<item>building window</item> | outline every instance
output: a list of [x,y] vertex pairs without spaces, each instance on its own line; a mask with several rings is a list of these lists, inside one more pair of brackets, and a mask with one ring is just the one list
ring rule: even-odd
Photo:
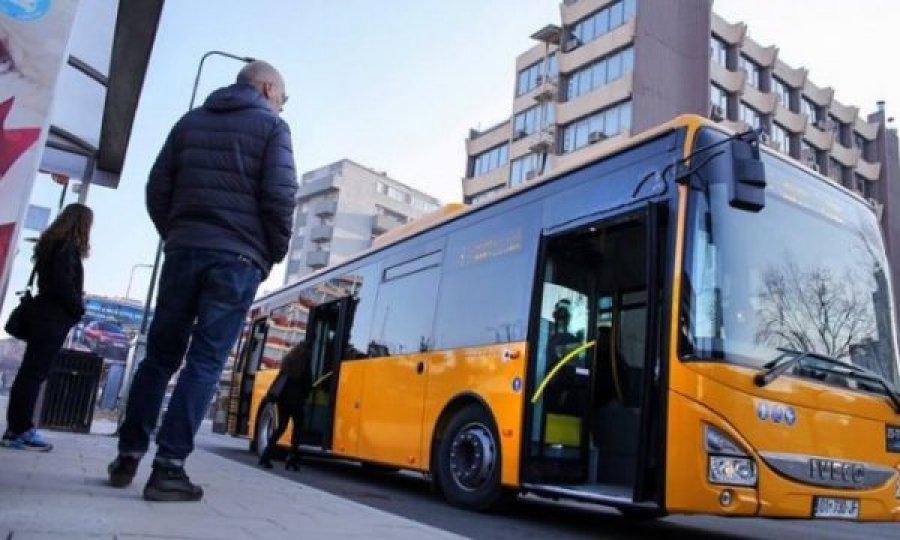
[[728,95],[726,91],[715,84],[710,84],[710,91],[711,111],[710,115],[713,120],[723,120],[727,118],[728,104]]
[[479,176],[504,165],[508,159],[508,144],[504,143],[475,156],[474,161],[473,176]]
[[847,142],[844,135],[844,124],[836,117],[830,114],[828,117],[831,132],[833,133],[834,139],[836,142],[844,146],[848,146]]
[[790,136],[786,129],[776,123],[773,123],[772,128],[772,141],[777,145],[777,149],[786,154],[790,154]]
[[555,53],[550,55],[545,59],[540,60],[528,66],[520,71],[517,76],[516,95],[520,96],[532,90],[541,84],[544,74],[554,79],[558,73],[558,62]]
[[636,0],[620,0],[592,14],[574,25],[570,30],[571,38],[565,49],[570,50],[588,43],[616,29],[635,16]]
[[552,102],[545,102],[539,105],[536,105],[516,115],[513,122],[513,138],[516,139],[529,135],[553,123],[554,119],[554,108]]
[[389,189],[388,185],[380,181],[376,181],[376,191],[384,195],[388,195]]
[[829,158],[828,177],[839,184],[843,184],[843,167],[838,161],[833,158]]
[[430,212],[436,210],[439,206],[431,202],[417,197],[413,197],[411,206],[421,211],[426,212]]
[[800,160],[807,166],[815,170],[819,170],[819,158],[817,149],[811,145],[804,139],[800,143]]
[[398,212],[389,209],[380,205],[376,205],[376,214],[388,217],[402,224],[410,220],[408,217]]
[[744,102],[742,101],[739,107],[739,120],[742,120],[754,129],[759,129],[762,125],[760,113]]
[[855,148],[859,150],[861,157],[865,158],[866,152],[865,154],[866,146],[866,139],[859,133],[854,131],[853,136]]
[[855,175],[857,186],[857,188],[863,196],[867,199],[875,199],[874,187],[874,183],[869,181],[865,178],[858,174]]
[[778,100],[785,109],[792,110],[791,97],[792,90],[782,81],[780,79],[773,77],[773,92],[778,96]]
[[509,186],[514,186],[529,180],[540,174],[540,165],[543,158],[538,153],[531,153],[516,159],[512,160],[510,170]]
[[631,101],[626,101],[578,120],[562,128],[562,152],[566,153],[574,151],[595,142],[629,131],[631,126]]
[[809,122],[813,124],[817,124],[821,118],[818,106],[807,97],[801,97],[801,112],[807,116]]
[[727,68],[727,57],[728,45],[722,40],[714,36],[710,36],[710,56],[713,61],[724,68]]
[[570,75],[567,86],[566,99],[573,99],[610,83],[633,71],[634,57],[634,49],[630,47],[605,57],[574,72]]
[[502,188],[494,188],[471,196],[470,195],[468,203],[471,204],[480,204],[487,201],[491,200],[497,197],[502,190]]
[[756,88],[760,88],[760,67],[755,62],[742,53],[739,58],[739,69],[744,71],[747,75],[747,84]]

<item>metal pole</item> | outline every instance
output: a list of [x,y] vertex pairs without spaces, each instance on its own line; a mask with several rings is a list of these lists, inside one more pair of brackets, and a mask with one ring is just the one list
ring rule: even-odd
[[139,263],[132,266],[128,283],[126,290],[125,298],[126,300],[130,299],[130,290],[132,285],[134,273],[137,268],[153,268],[153,265]]
[[[119,427],[124,417],[124,410],[136,366],[143,360],[146,347],[150,308],[157,284],[164,243],[161,237],[158,242],[149,285],[143,310],[140,329],[127,360],[126,371],[126,379],[123,383],[118,405],[119,410],[118,421]],[[206,59],[211,56],[220,56],[246,63],[254,62],[255,58],[235,55],[224,51],[212,50],[202,55],[198,66],[193,85],[188,111],[194,108],[197,92],[202,71]]]

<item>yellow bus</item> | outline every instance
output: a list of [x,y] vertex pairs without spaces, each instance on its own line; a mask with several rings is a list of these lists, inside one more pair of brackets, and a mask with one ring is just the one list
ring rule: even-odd
[[732,134],[700,117],[683,116],[615,146],[598,159],[511,190],[507,195],[477,206],[451,208],[385,236],[369,251],[257,300],[222,385],[222,427],[230,434],[252,438],[251,448],[262,450],[277,413],[262,400],[286,351],[303,340],[311,347],[314,388],[308,401],[302,451],[424,473],[451,504],[481,511],[520,493],[598,503],[640,516],[674,513],[900,521],[900,404],[893,301],[885,251],[874,210],[863,198],[760,144],[756,133]]

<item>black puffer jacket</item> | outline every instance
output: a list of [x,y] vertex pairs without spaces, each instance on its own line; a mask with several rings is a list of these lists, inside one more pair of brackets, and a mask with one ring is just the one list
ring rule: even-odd
[[273,264],[282,260],[288,250],[297,187],[290,133],[288,125],[269,109],[263,95],[251,85],[236,84],[214,91],[202,106],[187,113],[174,126],[151,171],[146,190],[148,212],[168,250],[192,247],[222,250],[248,256],[267,273]]
[[41,320],[51,320],[67,324],[73,324],[81,318],[85,311],[83,305],[83,267],[81,258],[73,242],[52,242],[44,256],[34,261],[37,274],[38,292],[36,299],[38,307],[37,312]]

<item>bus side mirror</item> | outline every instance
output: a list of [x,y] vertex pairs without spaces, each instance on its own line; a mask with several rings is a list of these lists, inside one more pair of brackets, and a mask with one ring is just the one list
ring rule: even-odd
[[765,206],[765,191],[766,185],[764,165],[761,160],[757,140],[750,142],[735,137],[730,143],[730,152],[732,173],[728,182],[728,193],[730,205],[736,208],[753,212],[757,212]]

